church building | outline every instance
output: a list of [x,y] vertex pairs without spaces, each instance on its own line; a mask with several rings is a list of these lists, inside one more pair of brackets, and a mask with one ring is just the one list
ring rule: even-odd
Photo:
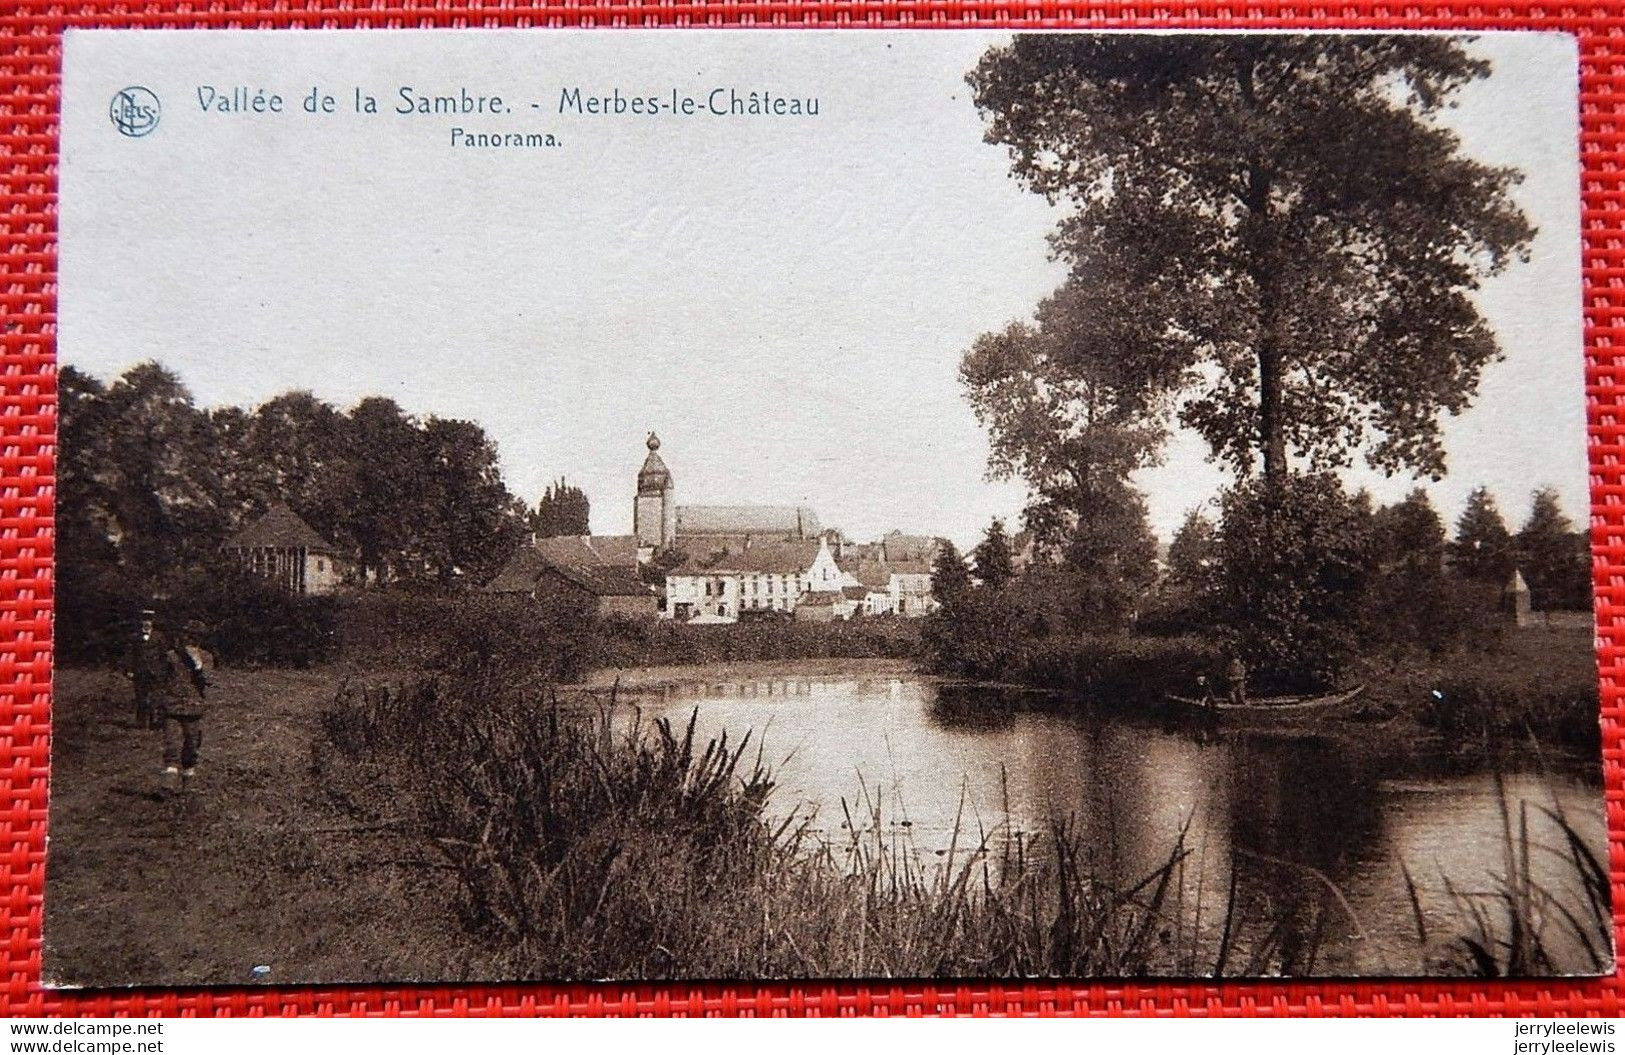
[[739,553],[760,544],[817,542],[822,532],[816,513],[808,507],[729,505],[676,505],[674,478],[659,453],[660,439],[651,432],[646,441],[648,454],[639,473],[634,508],[634,533],[641,546],[651,550],[676,549],[695,557],[716,553]]

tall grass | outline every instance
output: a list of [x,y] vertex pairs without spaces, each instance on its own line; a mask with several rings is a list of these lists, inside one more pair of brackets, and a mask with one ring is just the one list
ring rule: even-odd
[[1444,885],[1456,909],[1461,931],[1446,949],[1462,972],[1483,977],[1516,977],[1547,974],[1607,972],[1614,964],[1614,932],[1609,874],[1562,810],[1535,805],[1534,812],[1559,839],[1555,846],[1532,834],[1530,802],[1518,801],[1515,811],[1503,783],[1497,777],[1497,798],[1501,823],[1501,865],[1482,889],[1464,888],[1446,877]]
[[[610,696],[561,701],[552,691],[481,669],[389,686],[345,685],[325,712],[319,759],[326,785],[367,823],[402,827],[440,858],[463,928],[495,969],[513,978],[1069,977],[1310,975],[1338,970],[1325,956],[1327,936],[1368,933],[1332,879],[1306,866],[1234,848],[1225,868],[1209,869],[1182,829],[1165,857],[1139,874],[1124,874],[1115,849],[1059,816],[1035,834],[969,819],[963,803],[946,848],[917,846],[905,818],[890,816],[878,793],[862,785],[829,835],[804,811],[777,816],[769,808],[775,783],[751,737],[702,739],[695,722],[646,721]],[[1483,888],[1446,880],[1449,910],[1425,919],[1417,885],[1404,871],[1415,916],[1415,964],[1448,973],[1512,975],[1605,969],[1612,960],[1612,919],[1606,870],[1560,812],[1547,812],[1560,844],[1546,845],[1531,833],[1529,806],[1511,807],[1503,791],[1503,855]]]
[[1110,882],[1096,866],[1096,850],[1066,818],[1056,818],[1037,836],[976,828],[962,817],[944,854],[923,851],[867,792],[846,805],[844,835],[821,836],[805,812],[774,820],[766,809],[774,784],[750,738],[699,741],[694,724],[612,720],[609,704],[586,714],[545,694],[470,689],[465,681],[425,679],[398,688],[346,687],[325,715],[327,781],[370,819],[402,823],[437,851],[454,879],[456,907],[468,932],[497,951],[504,970],[516,977],[592,978],[882,976],[1102,976],[1302,973],[1313,968],[1323,898],[1259,913],[1234,898],[1208,906],[1192,904],[1183,836],[1162,863],[1126,881]]

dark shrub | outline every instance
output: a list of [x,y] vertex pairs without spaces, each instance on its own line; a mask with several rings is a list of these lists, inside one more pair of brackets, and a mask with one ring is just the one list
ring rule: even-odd
[[85,563],[76,565],[60,562],[57,568],[53,626],[55,659],[60,664],[101,664],[119,661],[127,650],[136,628],[140,609],[152,601],[151,595],[112,564]]
[[159,604],[162,618],[186,637],[196,639],[223,664],[237,666],[308,666],[332,657],[336,650],[336,605],[335,598],[295,595],[231,564],[223,563],[180,582],[169,599]]
[[906,657],[916,655],[920,646],[920,621],[893,617],[873,617],[823,623],[792,621],[746,621],[735,624],[693,625],[661,620],[605,619],[597,622],[593,666],[619,667],[823,658],[857,658]]
[[1450,655],[1439,665],[1416,672],[1400,692],[1411,699],[1419,722],[1451,740],[1466,743],[1527,736],[1595,751],[1600,739],[1598,679],[1591,635],[1576,631],[1523,630],[1507,632],[1501,648],[1487,652],[1463,652]]
[[1030,645],[1028,621],[1018,605],[1019,592],[1010,588],[975,587],[960,594],[924,620],[923,647],[928,666],[937,672],[990,681],[1016,681],[1025,654]]
[[1343,492],[1340,483],[1330,476],[1292,476],[1275,484],[1249,480],[1224,495],[1219,544],[1221,575],[1220,608],[1259,689],[1316,689],[1335,683],[1359,645],[1359,623],[1369,571],[1369,512]]
[[339,636],[344,656],[376,669],[427,670],[456,674],[480,664],[522,674],[528,679],[546,682],[579,680],[595,660],[597,625],[589,610],[575,597],[559,597],[540,601],[524,596],[462,591],[384,589],[345,596],[339,613]]
[[1046,639],[1031,646],[1022,658],[1021,681],[1025,684],[1078,693],[1089,698],[1106,702],[1139,703],[1160,700],[1167,692],[1192,693],[1199,674],[1214,677],[1222,666],[1224,650],[1211,640],[1191,637],[1176,638],[1118,635],[1101,635]]
[[336,601],[329,597],[305,597],[289,593],[225,560],[199,570],[174,575],[148,590],[125,572],[111,565],[81,569],[71,576],[58,601],[57,642],[59,660],[69,663],[118,663],[124,660],[138,628],[140,610],[148,606],[156,608],[158,624],[184,641],[209,649],[220,663],[231,666],[310,666],[335,654]]

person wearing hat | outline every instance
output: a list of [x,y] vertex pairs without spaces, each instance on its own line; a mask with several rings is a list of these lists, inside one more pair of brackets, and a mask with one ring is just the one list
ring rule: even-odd
[[138,727],[156,729],[160,727],[154,700],[164,676],[163,653],[167,647],[167,642],[157,628],[155,609],[145,608],[140,611],[139,629],[131,650],[131,672],[135,701],[135,720]]
[[133,676],[136,690],[137,721],[151,728],[161,728],[163,733],[163,776],[177,776],[183,785],[194,775],[201,745],[201,723],[204,713],[206,682],[199,650],[183,647],[157,628],[153,610],[142,611],[141,630],[136,644]]

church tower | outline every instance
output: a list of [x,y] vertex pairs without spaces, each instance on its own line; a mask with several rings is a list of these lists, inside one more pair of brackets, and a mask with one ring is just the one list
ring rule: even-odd
[[675,538],[676,514],[673,479],[670,472],[658,453],[661,443],[652,431],[645,442],[649,452],[638,475],[634,512],[634,533],[640,546],[663,548],[672,544]]

